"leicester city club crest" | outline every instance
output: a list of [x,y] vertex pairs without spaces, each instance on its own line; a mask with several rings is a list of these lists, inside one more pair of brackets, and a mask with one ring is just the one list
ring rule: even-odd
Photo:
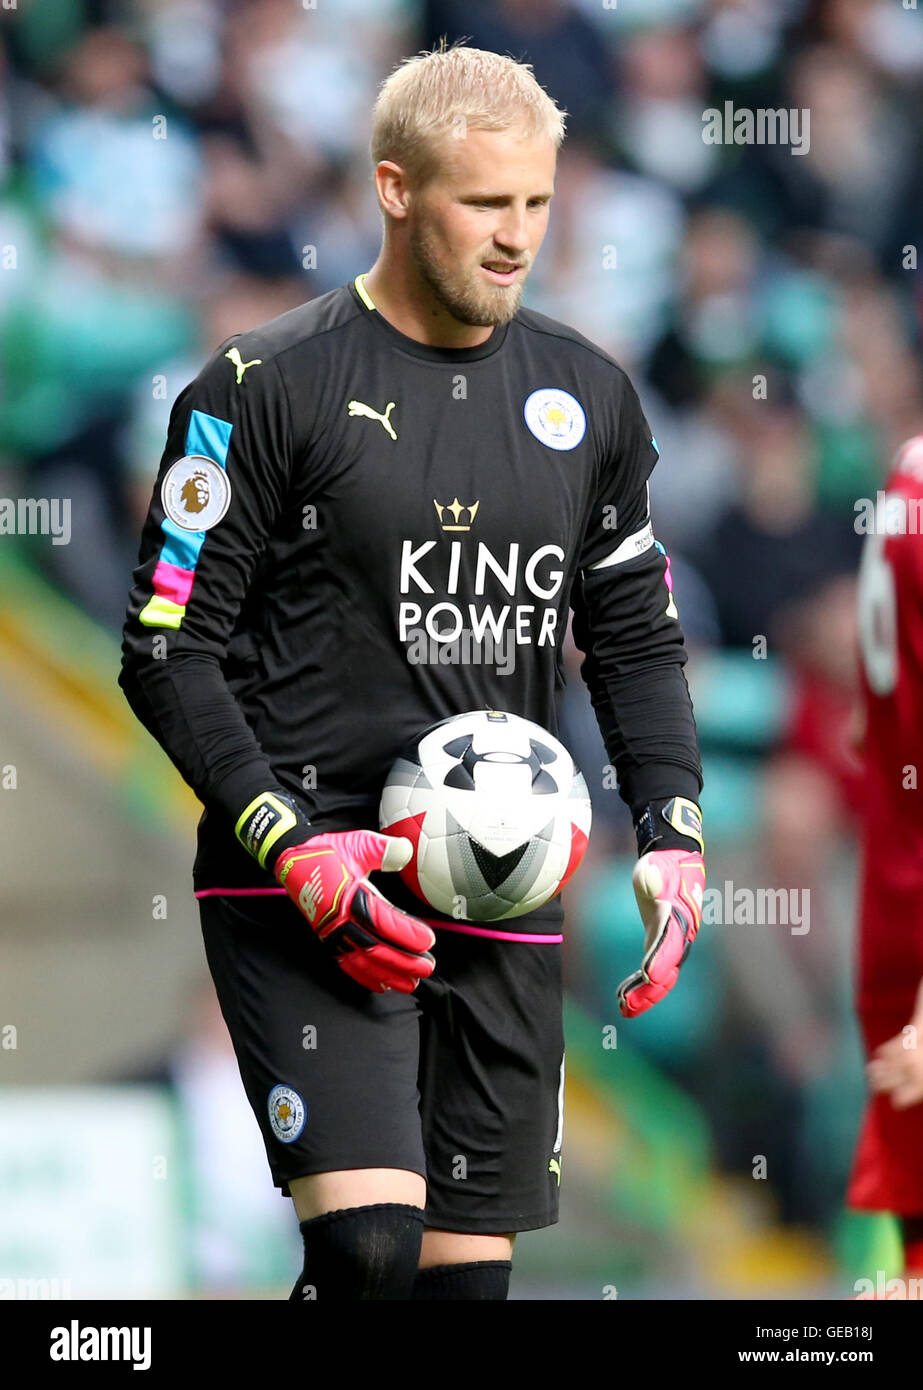
[[276,1137],[283,1143],[291,1143],[299,1136],[303,1129],[307,1113],[305,1104],[301,1096],[292,1088],[283,1084],[277,1084],[270,1092],[268,1100],[268,1110],[271,1127]]
[[531,433],[541,442],[554,449],[563,451],[575,448],[583,439],[586,429],[586,415],[579,401],[569,392],[555,388],[543,388],[530,393],[524,404],[524,419]]

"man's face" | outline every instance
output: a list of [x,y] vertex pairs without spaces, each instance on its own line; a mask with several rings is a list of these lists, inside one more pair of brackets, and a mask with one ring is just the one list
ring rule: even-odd
[[415,268],[439,304],[461,323],[481,326],[498,325],[509,321],[518,310],[526,279],[546,232],[557,154],[549,136],[524,137],[520,131],[494,132],[469,129],[462,137],[448,136],[440,171],[413,196],[408,215],[409,249]]

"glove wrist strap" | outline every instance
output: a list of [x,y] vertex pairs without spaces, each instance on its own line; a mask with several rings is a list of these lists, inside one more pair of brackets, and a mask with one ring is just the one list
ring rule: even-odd
[[701,810],[696,803],[685,797],[675,796],[670,798],[657,800],[648,803],[634,822],[639,856],[654,850],[679,849],[689,850],[691,841],[699,852],[704,853]]
[[235,834],[240,842],[263,868],[271,868],[274,861],[284,850],[302,842],[312,834],[311,824],[290,797],[268,790],[255,797],[241,814],[235,825]]

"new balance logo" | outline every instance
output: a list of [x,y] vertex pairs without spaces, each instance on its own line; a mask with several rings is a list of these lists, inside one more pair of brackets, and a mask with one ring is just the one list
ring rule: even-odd
[[352,400],[347,403],[348,412],[350,417],[363,417],[376,420],[380,423],[393,440],[397,440],[396,432],[390,422],[390,415],[396,404],[395,402],[389,402],[384,413],[381,414],[363,402],[356,400]]
[[242,360],[238,349],[234,346],[223,355],[232,362],[236,370],[236,384],[241,385],[244,374],[250,367],[262,364],[262,359],[254,359],[245,363]]
[[299,903],[310,923],[314,925],[323,891],[322,873],[319,866],[315,866],[310,876],[301,889],[299,895]]

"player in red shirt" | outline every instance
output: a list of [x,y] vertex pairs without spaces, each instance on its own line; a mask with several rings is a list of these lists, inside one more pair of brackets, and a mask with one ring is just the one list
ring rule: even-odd
[[859,578],[859,633],[865,717],[865,800],[862,817],[861,919],[858,948],[857,1006],[867,1054],[870,1093],[846,1198],[852,1208],[890,1211],[900,1219],[907,1276],[923,1276],[923,789],[918,782],[923,772],[923,435],[918,435],[899,449],[885,492],[876,499],[874,524],[865,540]]

